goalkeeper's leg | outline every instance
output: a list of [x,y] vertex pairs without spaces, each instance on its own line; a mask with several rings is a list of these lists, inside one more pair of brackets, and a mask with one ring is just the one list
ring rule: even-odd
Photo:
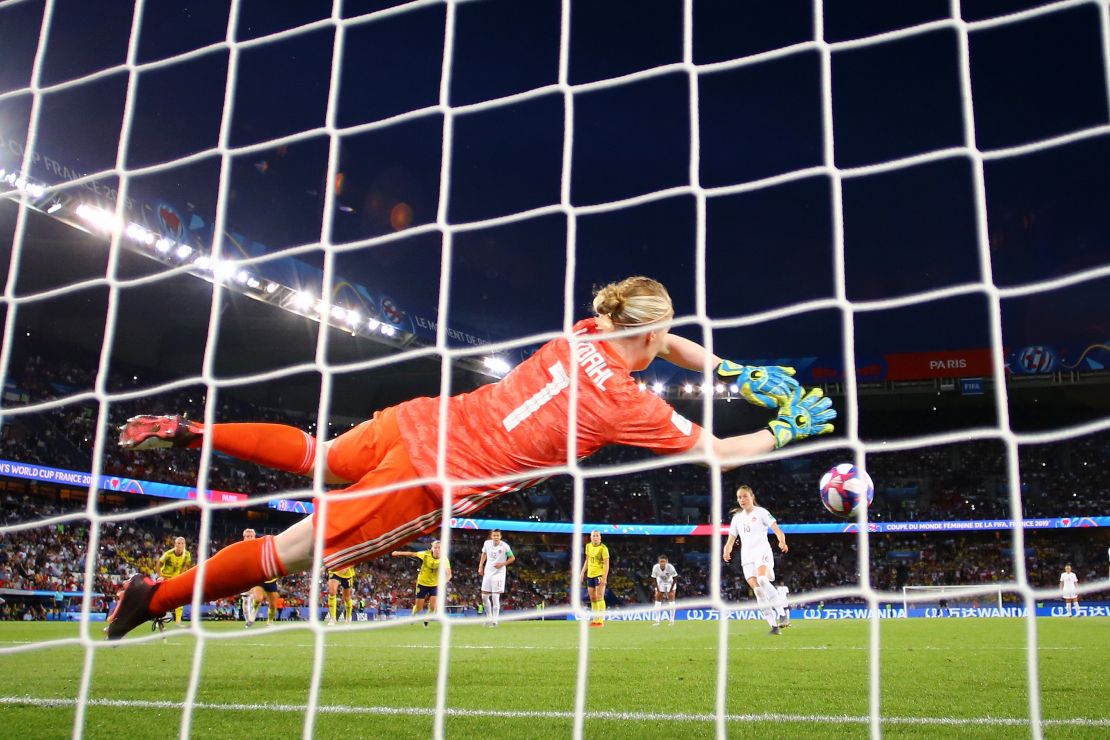
[[[295,427],[280,424],[258,423],[228,423],[224,424],[214,424],[209,427],[197,424],[198,432],[211,438],[213,449],[240,459],[248,460],[267,467],[307,476],[313,476],[316,453],[316,438]],[[186,446],[199,449],[203,439],[199,437]],[[326,481],[330,483],[341,483],[346,481],[337,479]]]
[[[239,593],[259,582],[287,574],[286,566],[279,555],[275,537],[267,536],[262,538],[237,542],[221,550],[206,562],[202,596],[202,601],[208,601]],[[151,599],[149,610],[152,615],[172,609],[191,601],[199,568],[195,568],[158,584]],[[298,570],[302,570],[311,564],[311,516],[286,531],[300,527],[308,532],[307,552],[309,556],[294,560],[290,565]]]
[[[263,466],[310,477],[314,476],[316,453],[316,438],[300,429],[289,425],[266,423],[218,423],[207,427],[200,423],[173,416],[141,416],[133,418],[121,427],[119,445],[126,449],[146,449],[158,447],[200,448],[205,434],[210,438],[213,449],[237,458],[254,462]],[[329,485],[357,482],[375,469],[377,463],[389,450],[396,432],[395,414],[392,408],[376,413],[374,417],[326,443],[324,479]]]
[[[202,586],[202,602],[233,596],[261,582],[311,568],[316,538],[314,523],[326,513],[326,519],[320,520],[325,545],[324,566],[335,569],[369,560],[437,529],[442,515],[442,499],[439,493],[423,486],[412,486],[359,497],[336,500],[317,498],[315,513],[276,536],[237,542],[218,552],[204,564],[205,577]],[[126,608],[120,607],[120,616],[108,625],[109,638],[118,639],[153,615],[190,602],[200,567],[160,583],[129,583],[127,590],[134,593],[134,598],[123,598]],[[354,485],[338,493],[385,488],[418,478],[394,424],[378,441],[388,442],[383,457],[373,462],[376,467]]]
[[[264,466],[302,475],[313,475],[316,449],[316,438],[295,427],[268,423],[234,423],[206,425],[178,416],[137,416],[120,427],[119,444],[124,449],[141,450],[172,447],[187,448],[200,448],[205,435],[210,438],[214,449],[234,457],[255,462]],[[339,479],[327,482],[346,482]]]

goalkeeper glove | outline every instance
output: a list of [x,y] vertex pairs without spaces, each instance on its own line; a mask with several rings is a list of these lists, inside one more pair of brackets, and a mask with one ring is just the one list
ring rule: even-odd
[[779,366],[749,366],[737,364],[725,359],[716,367],[716,374],[724,382],[736,383],[742,396],[750,403],[767,408],[775,408],[780,407],[801,389],[799,383],[792,377],[795,373],[794,368]]
[[817,435],[831,433],[834,428],[831,423],[838,415],[832,404],[831,399],[825,397],[820,387],[811,389],[803,396],[801,387],[779,410],[777,417],[769,423],[768,427],[775,438],[775,447],[779,449],[790,442]]

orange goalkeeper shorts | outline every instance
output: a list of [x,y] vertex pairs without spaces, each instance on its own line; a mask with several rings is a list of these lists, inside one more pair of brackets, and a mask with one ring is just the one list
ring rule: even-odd
[[395,409],[391,408],[375,413],[372,419],[359,425],[332,441],[327,454],[328,467],[340,478],[357,481],[349,487],[326,494],[326,508],[320,496],[315,501],[316,526],[323,526],[325,547],[324,564],[328,569],[340,569],[381,555],[439,528],[442,511],[442,495],[430,487],[415,485],[351,498],[337,499],[336,495],[394,486],[419,477],[402,442]]

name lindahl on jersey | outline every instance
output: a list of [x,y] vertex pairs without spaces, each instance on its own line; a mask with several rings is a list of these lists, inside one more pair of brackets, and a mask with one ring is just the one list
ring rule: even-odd
[[606,390],[604,382],[613,376],[613,372],[608,367],[604,357],[593,344],[588,342],[577,344],[574,349],[576,360],[594,384],[601,390]]

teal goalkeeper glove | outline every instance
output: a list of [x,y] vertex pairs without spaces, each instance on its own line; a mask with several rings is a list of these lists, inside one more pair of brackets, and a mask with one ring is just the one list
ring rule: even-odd
[[830,433],[835,429],[831,423],[837,416],[837,412],[832,406],[832,400],[824,396],[821,388],[813,388],[802,396],[803,387],[799,389],[779,410],[777,417],[769,423],[768,427],[774,436],[776,449],[794,441],[817,435]]
[[799,383],[792,377],[795,373],[795,368],[780,366],[749,366],[737,364],[724,359],[716,369],[716,374],[722,381],[737,384],[741,395],[750,403],[767,408],[779,408],[802,389]]

